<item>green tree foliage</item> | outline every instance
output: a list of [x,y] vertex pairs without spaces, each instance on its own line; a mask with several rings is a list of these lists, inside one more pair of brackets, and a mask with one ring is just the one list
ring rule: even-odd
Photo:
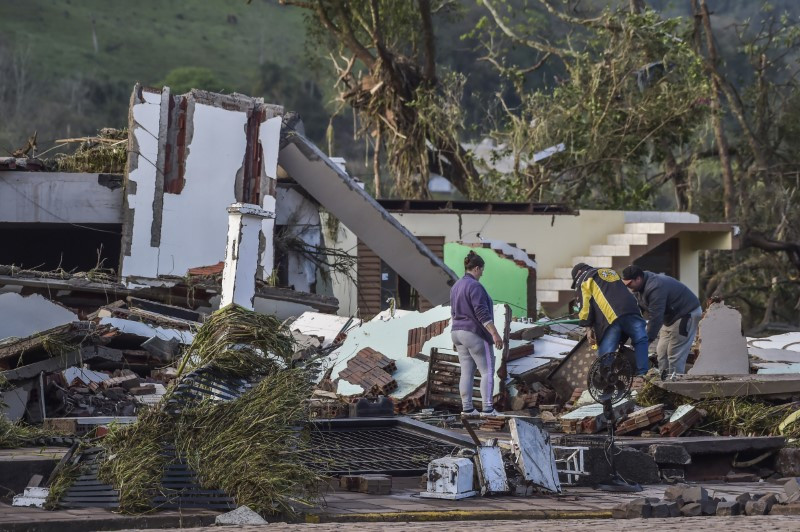
[[219,78],[211,69],[203,67],[191,67],[185,66],[172,69],[158,85],[169,86],[172,93],[179,94],[185,93],[194,88],[206,90],[214,92],[231,92],[229,84]]

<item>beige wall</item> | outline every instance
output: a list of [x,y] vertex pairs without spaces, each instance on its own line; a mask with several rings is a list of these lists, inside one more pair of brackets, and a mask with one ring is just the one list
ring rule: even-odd
[[[531,254],[535,254],[537,263],[537,278],[552,277],[554,268],[571,267],[572,257],[588,255],[590,244],[605,243],[607,234],[624,232],[625,214],[621,211],[602,211],[582,210],[579,215],[547,215],[480,213],[443,214],[425,213],[392,213],[395,218],[416,236],[444,236],[446,242],[464,241],[477,243],[479,234],[485,239],[494,239],[511,243]],[[339,315],[353,315],[357,310],[356,289],[352,281],[339,274],[334,274],[334,295],[340,302]],[[357,238],[341,223],[335,238],[324,229],[326,246],[344,250],[355,257]]]
[[485,239],[494,239],[514,244],[528,253],[536,255],[538,278],[551,278],[555,268],[572,266],[571,257],[588,255],[590,245],[605,242],[608,234],[624,232],[624,211],[600,211],[582,210],[579,215],[539,215],[474,213],[470,214],[394,213],[395,217],[416,236],[444,235],[446,242],[462,241],[467,242],[478,242],[478,234]]
[[730,250],[733,246],[733,236],[731,232],[719,233],[687,233],[679,234],[679,280],[689,287],[699,298],[699,250]]

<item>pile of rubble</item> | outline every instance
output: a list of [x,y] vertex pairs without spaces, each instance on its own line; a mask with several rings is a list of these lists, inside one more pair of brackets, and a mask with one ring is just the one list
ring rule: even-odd
[[612,518],[619,519],[711,516],[766,515],[771,513],[782,514],[790,514],[800,503],[800,478],[785,479],[781,491],[762,493],[742,493],[730,501],[723,497],[711,497],[706,489],[701,486],[691,486],[684,484],[669,486],[665,491],[663,499],[655,498],[643,498],[635,499],[619,505],[612,510]]

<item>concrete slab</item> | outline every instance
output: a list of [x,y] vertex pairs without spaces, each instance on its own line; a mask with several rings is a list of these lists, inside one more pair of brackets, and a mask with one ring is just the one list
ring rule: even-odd
[[658,386],[667,391],[695,399],[699,399],[707,397],[722,397],[757,396],[776,398],[786,398],[800,393],[800,374],[757,375],[723,375],[711,376],[677,375],[674,380],[653,382]]
[[699,325],[699,355],[694,365],[687,373],[691,375],[744,375],[749,374],[749,357],[746,338],[742,335],[741,315],[738,311],[721,303],[714,303],[709,306]]

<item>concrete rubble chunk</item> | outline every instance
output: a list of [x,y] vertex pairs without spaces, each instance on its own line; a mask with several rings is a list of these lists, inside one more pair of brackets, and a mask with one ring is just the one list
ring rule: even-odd
[[686,465],[691,464],[691,456],[682,445],[666,444],[654,444],[649,447],[648,452],[654,459],[657,464]]
[[703,515],[715,515],[718,507],[719,501],[711,499],[707,499],[700,501],[701,509]]
[[767,505],[767,512],[769,512],[774,505],[777,504],[777,498],[775,493],[769,493],[764,495],[758,499],[761,502],[765,502]]
[[768,505],[766,501],[756,500],[755,501],[751,500],[745,504],[745,514],[749,516],[754,515],[765,515],[769,513]]
[[699,355],[694,365],[687,373],[691,375],[742,375],[749,374],[749,355],[746,338],[742,334],[741,314],[736,310],[719,302],[710,304],[699,324],[698,336],[700,345]]
[[702,487],[698,486],[691,486],[686,488],[681,492],[681,497],[685,502],[690,503],[698,503],[703,501],[708,500],[708,493],[706,489]]
[[784,447],[778,451],[775,463],[775,470],[781,475],[787,477],[800,477],[800,447]]
[[678,506],[674,503],[668,503],[663,503],[651,504],[651,517],[656,518],[667,518],[673,516],[669,505]]
[[735,498],[736,502],[738,502],[743,509],[745,505],[745,504],[753,499],[749,493],[742,493]]
[[632,519],[637,518],[649,518],[652,514],[652,505],[648,500],[644,498],[634,499],[627,504],[626,511],[626,518]]
[[234,510],[217,516],[215,520],[215,525],[258,525],[267,524],[268,522],[257,513],[246,506],[240,506]]
[[800,483],[797,478],[794,478],[789,480],[784,483],[783,488],[784,492],[787,497],[789,502],[797,501],[800,497]]
[[702,509],[701,504],[697,503],[688,503],[681,507],[680,511],[683,516],[689,517],[700,516],[702,513]]
[[664,493],[664,499],[670,501],[674,501],[681,497],[685,489],[689,487],[687,484],[678,484],[667,487]]
[[717,506],[716,515],[721,516],[735,516],[740,515],[741,511],[741,507],[739,503],[734,501],[729,502],[720,502]]
[[627,518],[627,503],[620,503],[612,508],[612,519],[623,519]]
[[770,513],[772,515],[800,515],[800,502],[791,502],[785,505],[777,505],[773,507]]

